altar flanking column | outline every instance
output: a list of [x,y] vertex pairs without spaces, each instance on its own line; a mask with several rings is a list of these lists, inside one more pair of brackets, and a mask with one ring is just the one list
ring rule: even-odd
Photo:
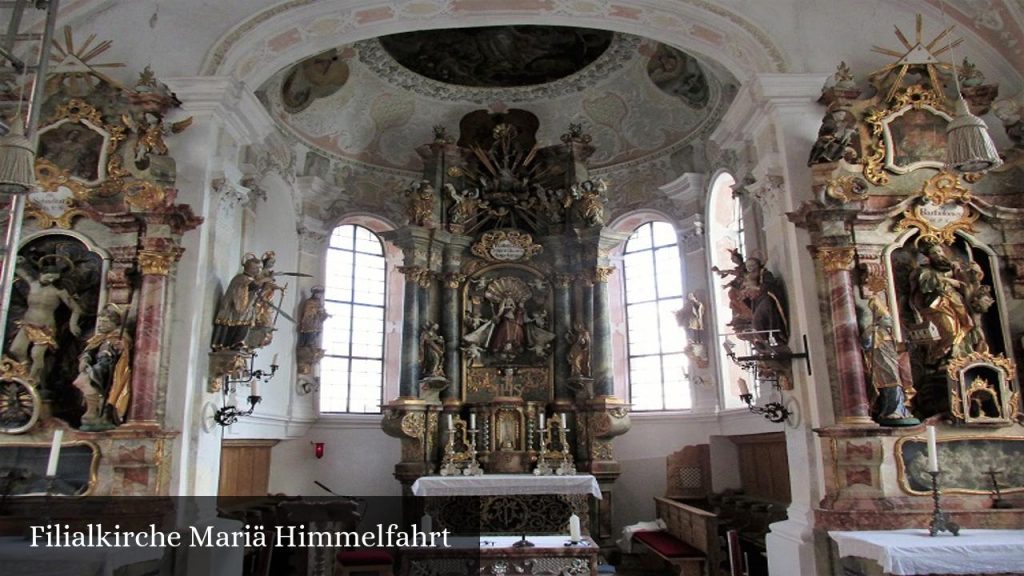
[[400,397],[413,398],[417,397],[417,386],[419,374],[418,347],[420,325],[421,289],[419,285],[419,278],[426,272],[423,268],[414,266],[408,267],[399,267],[399,271],[405,275],[402,353],[402,365],[400,374],[399,391]]
[[613,360],[610,307],[608,289],[608,280],[615,270],[613,266],[599,266],[594,269],[593,284],[593,340],[594,346],[592,352],[592,375],[594,379],[594,396],[609,396],[614,394],[614,382],[612,366]]
[[159,428],[157,409],[157,397],[164,325],[167,290],[167,281],[171,266],[180,258],[182,251],[180,247],[169,245],[161,239],[152,239],[148,247],[139,251],[138,259],[142,275],[137,304],[138,308],[132,369],[132,395],[128,418],[130,427],[148,427]]
[[815,249],[815,256],[821,263],[827,282],[833,338],[833,348],[840,391],[842,423],[850,425],[876,425],[870,417],[869,405],[855,301],[855,289],[851,272],[854,265],[855,248],[845,247],[819,247]]
[[462,316],[461,289],[466,279],[466,275],[460,272],[463,251],[468,247],[472,239],[467,237],[452,235],[445,247],[442,286],[442,301],[440,319],[441,333],[445,340],[444,371],[450,385],[440,393],[442,399],[452,398],[458,400],[462,397],[461,357],[460,352],[461,330],[460,320]]

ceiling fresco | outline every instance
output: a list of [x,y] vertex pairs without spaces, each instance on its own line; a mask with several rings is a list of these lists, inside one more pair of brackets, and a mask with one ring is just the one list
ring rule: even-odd
[[543,84],[566,77],[583,69],[604,53],[611,43],[613,33],[609,31],[551,26],[498,26],[492,27],[418,31],[381,37],[379,41],[385,51],[400,64],[413,72],[437,81],[463,86],[493,88],[525,86]]
[[[262,101],[288,134],[335,163],[351,162],[398,173],[419,171],[421,164],[414,148],[433,139],[433,126],[442,125],[457,139],[460,120],[473,111],[503,112],[511,108],[525,109],[539,119],[538,143],[555,143],[571,122],[583,124],[597,150],[591,158],[591,167],[598,169],[670,155],[702,138],[714,128],[735,92],[735,80],[721,68],[651,40],[629,35],[561,28],[541,34],[536,26],[430,31],[434,37],[477,38],[477,45],[492,31],[530,29],[533,37],[546,39],[532,44],[536,48],[517,60],[518,68],[484,69],[475,60],[462,71],[474,70],[462,85],[439,81],[415,72],[392,57],[387,40],[375,39],[340,47],[298,63],[274,75],[259,90]],[[518,44],[503,39],[489,55],[497,57]],[[534,84],[540,70],[549,81]],[[553,56],[545,57],[539,48],[547,47]],[[403,34],[389,38],[414,37],[418,34]],[[502,81],[518,85],[494,87]],[[412,48],[422,48],[422,40],[415,41]]]

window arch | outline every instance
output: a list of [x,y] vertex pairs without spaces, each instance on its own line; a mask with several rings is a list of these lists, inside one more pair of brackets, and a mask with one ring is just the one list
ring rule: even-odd
[[324,299],[326,309],[330,316],[324,323],[322,344],[325,351],[321,366],[320,412],[378,413],[383,402],[384,353],[386,293],[386,262],[382,240],[372,230],[357,224],[343,224],[335,228],[331,236],[326,258]]
[[683,290],[681,260],[676,232],[670,223],[658,221],[649,221],[637,227],[626,243],[623,254],[624,286],[627,332],[627,359],[629,374],[629,395],[634,411],[690,409],[692,401],[687,379],[688,361],[683,352],[686,344],[686,333],[676,320],[675,315],[683,306]]
[[[734,179],[729,173],[721,173],[713,181],[709,195],[708,216],[708,231],[710,263],[723,272],[734,269],[737,265],[732,259],[732,250],[744,255],[746,250],[743,212],[741,202],[733,194]],[[715,327],[719,347],[725,342],[726,336],[733,331],[729,325],[732,315],[727,294],[732,276],[712,273],[712,278]],[[740,391],[738,382],[742,377],[750,383],[749,376],[724,356],[721,348],[719,348],[719,370],[723,388],[724,409],[744,407],[739,398]],[[732,337],[732,343],[742,346],[746,344]]]

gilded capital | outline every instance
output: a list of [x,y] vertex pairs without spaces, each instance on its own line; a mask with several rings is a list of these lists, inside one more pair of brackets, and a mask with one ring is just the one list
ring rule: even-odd
[[171,264],[177,260],[179,254],[175,252],[162,252],[144,249],[139,251],[138,256],[138,262],[143,275],[151,275],[168,276]]
[[564,289],[570,287],[573,283],[576,277],[572,274],[560,273],[556,273],[553,277],[554,283],[556,287]]
[[416,282],[421,288],[429,288],[434,274],[427,268],[419,266],[401,266],[397,268],[399,272],[405,275],[408,281]]
[[611,266],[599,266],[594,269],[593,278],[593,283],[607,283],[610,277],[615,271],[615,267]]
[[443,280],[447,288],[455,290],[466,281],[467,275],[460,273],[449,272],[444,275]]
[[824,270],[829,273],[841,271],[851,271],[854,266],[855,249],[851,247],[841,247],[837,248],[823,247],[818,247],[815,252],[817,257],[821,262]]

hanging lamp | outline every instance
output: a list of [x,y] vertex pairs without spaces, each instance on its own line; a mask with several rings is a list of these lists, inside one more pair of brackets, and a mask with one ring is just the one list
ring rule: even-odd
[[23,124],[17,117],[11,127],[11,131],[0,138],[0,192],[10,194],[26,194],[34,190],[35,183],[34,173],[35,153],[34,148],[30,140],[25,136]]
[[[957,99],[954,105],[954,117],[947,125],[946,164],[948,168],[960,173],[974,173],[986,171],[1000,166],[1002,162],[983,120],[971,113],[961,91],[959,75],[953,54],[955,44],[947,40],[951,69],[954,81]],[[945,4],[940,2],[940,6],[944,27],[946,23]]]

